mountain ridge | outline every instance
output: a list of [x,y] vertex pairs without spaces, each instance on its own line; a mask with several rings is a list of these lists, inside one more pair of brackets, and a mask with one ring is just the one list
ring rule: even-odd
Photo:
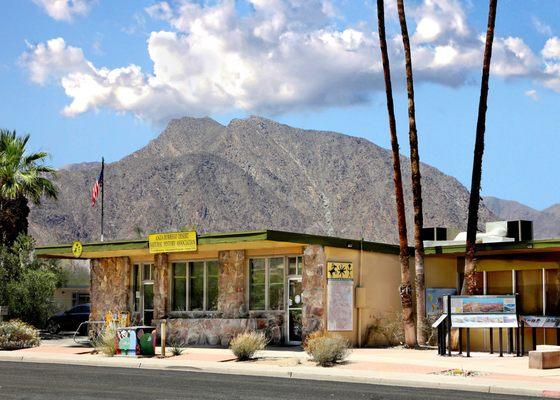
[[[392,177],[391,152],[363,138],[340,133],[300,129],[260,117],[253,116],[245,119],[234,119],[226,126],[208,118],[184,118],[172,120],[162,132],[145,146],[115,162],[106,164],[105,177],[105,236],[109,239],[131,238],[156,231],[180,229],[185,226],[196,226],[200,232],[215,232],[257,229],[277,229],[396,243],[397,236]],[[99,209],[89,205],[89,193],[98,173],[99,163],[80,163],[77,167],[67,166],[59,171],[57,184],[60,188],[59,201],[46,200],[41,207],[33,207],[30,217],[30,231],[41,244],[67,242],[74,240],[90,241],[99,238]],[[458,180],[426,164],[422,166],[426,226],[446,226],[458,229],[465,229],[468,203],[468,191]],[[409,232],[412,226],[410,175],[410,161],[402,155]],[[481,228],[485,221],[497,219],[483,204],[481,208]]]

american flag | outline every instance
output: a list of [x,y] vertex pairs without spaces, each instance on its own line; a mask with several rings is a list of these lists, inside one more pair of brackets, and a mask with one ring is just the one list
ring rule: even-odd
[[99,195],[101,187],[103,186],[104,165],[103,161],[100,174],[98,178],[94,184],[92,190],[91,201],[92,207],[95,206],[96,201]]

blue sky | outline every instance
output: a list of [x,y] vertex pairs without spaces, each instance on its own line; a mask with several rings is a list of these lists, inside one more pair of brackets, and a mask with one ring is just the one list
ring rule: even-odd
[[[230,119],[258,114],[298,127],[337,131],[366,138],[381,146],[389,147],[386,110],[379,65],[374,0],[229,0],[160,2],[150,1],[67,0],[56,5],[50,0],[11,0],[0,3],[3,20],[0,32],[5,39],[0,50],[0,93],[5,100],[0,108],[0,126],[32,134],[32,148],[51,152],[53,165],[99,160],[102,155],[109,161],[115,161],[146,144],[160,132],[170,118],[186,115],[208,115],[227,125]],[[560,153],[559,125],[560,75],[560,2],[553,0],[500,0],[496,30],[496,46],[490,92],[482,193],[518,201],[539,209],[560,202],[557,160]],[[417,119],[422,160],[459,179],[469,187],[478,99],[482,43],[478,36],[485,32],[487,1],[429,0],[408,1],[407,5],[416,76]],[[399,133],[403,154],[408,154],[406,97],[403,91],[404,78],[393,1],[386,1],[395,91]]]

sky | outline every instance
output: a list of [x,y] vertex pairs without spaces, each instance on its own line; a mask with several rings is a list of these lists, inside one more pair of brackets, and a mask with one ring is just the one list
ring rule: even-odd
[[[387,149],[390,145],[378,38],[375,0],[169,0],[5,0],[0,3],[2,45],[0,49],[0,127],[31,135],[31,149],[50,152],[50,164],[57,167],[79,162],[105,160],[111,163],[142,147],[162,131],[170,119],[185,116],[209,116],[226,125],[231,119],[257,115],[302,128],[336,131],[365,138]],[[540,210],[560,201],[560,183],[558,163],[560,152],[560,0],[499,0],[491,75],[482,188],[482,195],[515,200]],[[421,160],[432,165],[469,187],[480,84],[481,63],[488,8],[487,0],[409,0],[405,2],[411,38],[416,97],[417,120]],[[386,0],[387,27],[401,152],[408,154],[408,127],[402,43],[396,11],[396,0]]]

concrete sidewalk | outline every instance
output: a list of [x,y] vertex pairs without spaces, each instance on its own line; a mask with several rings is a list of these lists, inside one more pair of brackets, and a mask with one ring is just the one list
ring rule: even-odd
[[136,358],[110,357],[92,353],[91,349],[74,345],[70,340],[55,341],[44,341],[40,347],[15,351],[0,351],[0,361],[19,361],[45,363],[77,364],[95,366],[123,367],[249,375],[299,379],[310,379],[433,388],[438,388],[554,398],[560,398],[560,370],[529,370],[527,357],[519,358],[511,356],[500,357],[483,353],[473,353],[471,358],[460,356],[440,357],[435,350],[410,350],[397,348],[385,349],[355,349],[344,364],[328,368],[315,366],[304,352],[289,348],[272,349],[259,352],[257,361],[237,362],[229,350],[212,348],[187,348],[182,355],[173,357]]

